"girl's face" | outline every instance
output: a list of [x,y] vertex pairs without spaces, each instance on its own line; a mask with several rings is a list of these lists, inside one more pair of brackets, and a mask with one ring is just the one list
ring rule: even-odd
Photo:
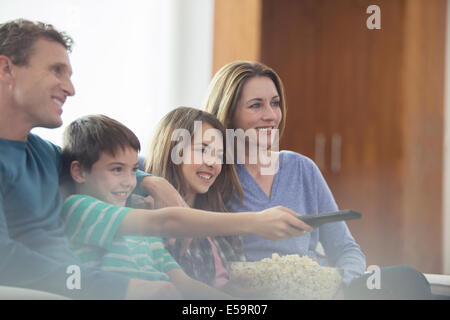
[[[259,146],[262,142],[270,148],[272,137],[272,130],[278,128],[282,118],[282,114],[280,104],[280,96],[273,81],[269,77],[259,76],[247,80],[242,89],[241,96],[237,104],[236,109],[232,118],[231,123],[234,129],[243,129],[244,132],[250,129],[255,133],[257,140],[253,141],[252,136],[249,136],[250,141],[256,142]],[[267,139],[260,141],[260,136],[262,137],[267,133]]]
[[207,192],[221,172],[223,160],[223,138],[220,131],[212,127],[209,123],[203,122],[202,127],[201,140],[195,133],[191,141],[191,147],[184,149],[183,162],[181,165],[181,170],[183,178],[183,183],[185,187],[186,197],[187,202],[192,205],[195,199],[196,194],[203,194]]

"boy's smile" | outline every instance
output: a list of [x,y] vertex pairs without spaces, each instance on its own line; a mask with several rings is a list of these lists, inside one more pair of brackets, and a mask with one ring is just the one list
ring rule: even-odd
[[82,194],[89,195],[111,204],[124,206],[128,197],[134,189],[136,185],[136,172],[138,168],[138,154],[136,150],[129,147],[124,149],[117,149],[114,156],[106,152],[102,152],[98,161],[93,164],[90,171],[82,169],[81,177],[78,181],[74,178],[77,182],[77,193]]

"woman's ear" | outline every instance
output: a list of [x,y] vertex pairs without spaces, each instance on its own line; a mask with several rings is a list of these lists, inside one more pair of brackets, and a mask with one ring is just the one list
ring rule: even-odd
[[85,181],[85,171],[82,165],[79,161],[72,161],[70,165],[70,171],[72,179],[77,183],[84,183]]

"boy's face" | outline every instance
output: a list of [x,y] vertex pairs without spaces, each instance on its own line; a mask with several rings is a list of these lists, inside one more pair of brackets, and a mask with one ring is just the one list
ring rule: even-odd
[[120,148],[115,152],[115,156],[102,152],[98,161],[94,163],[90,171],[81,169],[82,178],[78,180],[72,175],[77,183],[77,193],[89,195],[108,203],[116,205],[124,206],[128,197],[134,189],[136,185],[136,172],[138,168],[138,153],[133,148],[128,147],[123,150]]

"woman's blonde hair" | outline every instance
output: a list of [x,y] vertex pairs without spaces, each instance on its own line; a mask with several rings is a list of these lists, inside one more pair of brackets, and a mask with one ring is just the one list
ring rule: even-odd
[[209,86],[207,96],[205,103],[205,111],[209,112],[216,116],[225,127],[226,129],[233,128],[231,122],[244,85],[250,78],[257,77],[267,77],[272,80],[277,90],[280,97],[280,106],[282,114],[282,118],[279,127],[279,137],[281,137],[285,127],[287,107],[282,81],[275,71],[262,63],[249,61],[235,61],[223,66],[214,76]]
[[[187,130],[193,139],[194,133],[194,122],[199,121],[210,124],[214,128],[220,131],[223,137],[224,151],[224,160],[227,151],[225,137],[225,130],[223,126],[217,118],[211,114],[202,110],[188,107],[178,107],[170,112],[159,122],[148,153],[145,171],[154,175],[162,177],[169,181],[183,197],[186,195],[185,184],[181,170],[181,164],[175,164],[171,158],[172,151],[180,141],[172,138],[173,134],[176,129],[183,129]],[[197,194],[194,207],[201,209],[224,212],[227,211],[225,204],[232,197],[235,192],[241,201],[243,197],[243,193],[234,165],[223,163],[221,171],[216,180],[206,194]]]

